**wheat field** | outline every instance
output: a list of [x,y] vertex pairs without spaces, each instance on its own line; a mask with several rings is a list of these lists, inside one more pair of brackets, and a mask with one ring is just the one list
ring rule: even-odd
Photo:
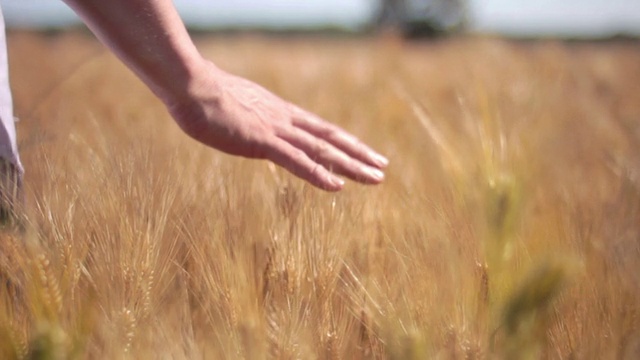
[[0,235],[0,358],[11,359],[634,359],[640,357],[640,48],[637,42],[570,43],[551,40],[520,42],[478,36],[426,42],[405,42],[392,36],[375,38],[283,37],[256,35],[198,36],[197,47],[222,68],[260,83],[281,96],[343,126],[390,158],[386,182],[376,188],[349,183],[343,193],[322,193],[269,163],[229,157],[211,150],[184,136],[152,94],[122,65],[86,33],[43,34],[15,32],[9,35],[11,74],[21,154],[25,166],[26,216],[22,229],[4,229]]

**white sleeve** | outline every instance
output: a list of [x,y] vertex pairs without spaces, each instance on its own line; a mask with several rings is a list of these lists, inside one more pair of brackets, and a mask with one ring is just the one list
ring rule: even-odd
[[3,15],[0,7],[0,120],[2,124],[0,128],[0,156],[14,164],[22,173],[22,166],[20,161],[17,147],[12,98],[9,80],[8,61],[6,42],[5,25]]

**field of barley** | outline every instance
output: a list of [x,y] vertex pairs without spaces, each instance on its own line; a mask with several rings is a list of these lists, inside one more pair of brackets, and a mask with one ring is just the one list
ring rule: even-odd
[[198,36],[198,48],[222,68],[257,82],[281,96],[343,126],[390,158],[386,181],[375,188],[349,183],[344,191],[333,195],[313,188],[267,162],[233,158],[200,145],[183,134],[150,92],[92,37],[83,33],[40,34],[11,32],[8,39],[20,151],[25,168],[26,214],[21,229],[5,228],[0,235],[0,359],[14,359],[635,359],[640,357],[640,47],[637,42],[570,43],[550,40],[522,42],[476,37],[409,43],[393,37],[370,38],[280,37],[257,35]]

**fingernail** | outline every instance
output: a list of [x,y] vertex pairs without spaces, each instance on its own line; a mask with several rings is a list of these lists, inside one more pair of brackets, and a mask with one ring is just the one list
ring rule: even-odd
[[367,168],[365,171],[369,176],[378,181],[382,181],[384,178],[384,173],[381,171],[377,169],[371,168]]
[[331,176],[329,180],[333,185],[341,187],[344,186],[345,182],[345,181],[340,178],[339,178],[335,176]]
[[382,167],[386,167],[389,163],[389,160],[385,157],[379,154],[375,154],[374,156],[374,160],[376,164]]

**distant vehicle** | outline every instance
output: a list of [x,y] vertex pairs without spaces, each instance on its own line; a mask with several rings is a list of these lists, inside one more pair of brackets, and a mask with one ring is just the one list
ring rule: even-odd
[[403,35],[409,37],[436,36],[459,31],[464,28],[468,20],[467,13],[467,0],[380,0],[377,14],[375,20],[375,24],[378,29],[392,29],[400,31]]

